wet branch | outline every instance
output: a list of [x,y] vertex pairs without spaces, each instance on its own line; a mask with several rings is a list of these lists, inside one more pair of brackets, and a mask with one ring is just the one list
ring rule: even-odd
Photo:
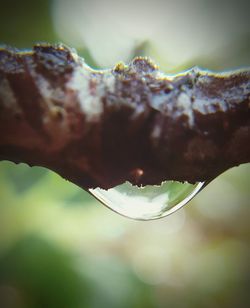
[[72,50],[63,46],[35,45],[32,51],[23,52],[10,48],[0,48],[0,160],[8,160],[43,166],[55,171],[63,177],[84,188],[97,187],[109,188],[127,180],[137,185],[156,184],[168,179],[192,182],[210,180],[229,168],[250,161],[250,69],[218,74],[194,68],[184,73],[173,76],[166,76],[147,58],[136,58],[127,66],[120,62],[112,70],[99,71],[93,70]]

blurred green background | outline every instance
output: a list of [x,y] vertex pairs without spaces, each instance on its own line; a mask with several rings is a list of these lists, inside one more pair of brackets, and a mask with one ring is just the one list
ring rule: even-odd
[[[31,168],[23,164],[16,165],[10,162],[0,162],[0,308],[18,308],[139,307],[151,308],[180,307],[247,307],[250,303],[249,289],[250,285],[249,248],[250,233],[249,222],[250,212],[249,199],[250,165],[246,164],[228,171],[216,179],[184,208],[173,215],[161,220],[148,222],[138,222],[121,217],[105,208],[84,191],[43,168]],[[196,0],[182,1],[113,1],[76,1],[50,1],[44,0],[24,1],[1,1],[0,18],[0,42],[27,49],[37,42],[63,42],[76,49],[92,67],[110,67],[118,60],[128,61],[135,55],[149,55],[160,65],[162,70],[172,73],[196,65],[219,70],[250,65],[250,33],[249,6],[248,1],[200,1]]]

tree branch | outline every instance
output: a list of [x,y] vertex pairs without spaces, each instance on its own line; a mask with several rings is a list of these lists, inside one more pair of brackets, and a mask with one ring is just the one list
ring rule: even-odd
[[109,188],[128,180],[132,183],[140,185],[157,184],[169,179],[190,182],[210,180],[229,168],[250,161],[249,139],[250,135],[250,70],[244,70],[218,74],[195,68],[176,76],[166,76],[147,58],[136,58],[127,66],[119,62],[112,70],[99,71],[90,69],[74,51],[63,46],[35,45],[32,51],[22,52],[8,47],[0,49],[0,158],[17,162],[25,162],[31,165],[43,166],[55,171],[65,178],[84,188],[96,187]]

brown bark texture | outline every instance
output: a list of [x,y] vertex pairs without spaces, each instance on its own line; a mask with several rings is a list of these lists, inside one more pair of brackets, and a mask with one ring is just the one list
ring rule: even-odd
[[159,184],[165,180],[173,180],[193,182],[200,181],[209,181],[231,167],[250,161],[250,69],[245,69],[223,73],[216,73],[200,69],[196,67],[177,75],[169,76],[162,73],[152,61],[146,58],[136,58],[127,65],[119,63],[111,70],[92,70],[74,50],[61,45],[40,44],[34,46],[32,51],[21,51],[5,46],[0,49],[0,160],[7,160],[45,167],[55,171],[66,179],[85,189],[99,187],[107,189],[127,181],[137,185]]

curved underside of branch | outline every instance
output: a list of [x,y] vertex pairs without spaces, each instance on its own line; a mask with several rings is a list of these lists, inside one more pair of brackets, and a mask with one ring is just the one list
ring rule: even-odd
[[115,186],[127,180],[136,185],[158,184],[165,180],[173,180],[194,182],[210,180],[229,168],[250,161],[250,70],[241,70],[225,73],[215,73],[195,68],[174,76],[168,76],[159,71],[158,67],[147,58],[136,58],[127,65],[119,63],[113,69],[101,71],[91,69],[73,50],[61,45],[35,45],[32,51],[25,52],[7,47],[0,49],[0,159],[43,166],[55,171],[65,178],[85,189],[97,187],[108,188]]

